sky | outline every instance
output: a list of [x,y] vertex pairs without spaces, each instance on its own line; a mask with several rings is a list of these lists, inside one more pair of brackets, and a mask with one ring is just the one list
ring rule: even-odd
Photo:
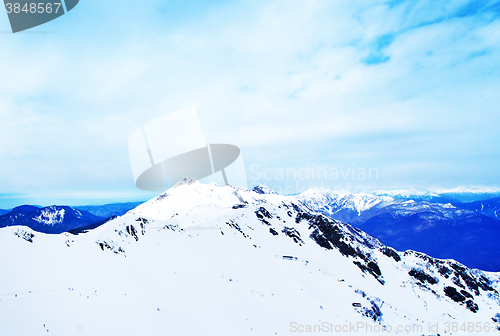
[[170,112],[196,106],[207,143],[229,143],[241,148],[249,185],[264,184],[281,193],[295,194],[315,185],[358,192],[385,189],[420,188],[453,188],[459,186],[499,187],[500,151],[500,1],[402,1],[172,1],[83,0],[67,15],[28,31],[12,34],[6,13],[0,15],[0,210],[27,203],[42,205],[60,204],[77,205],[147,200],[156,194],[135,188],[128,151],[128,138],[135,129]]

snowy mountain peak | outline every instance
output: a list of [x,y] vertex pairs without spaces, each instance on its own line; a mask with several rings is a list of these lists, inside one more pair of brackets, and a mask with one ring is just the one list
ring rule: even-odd
[[382,207],[393,203],[395,198],[388,196],[380,196],[364,193],[357,193],[355,194],[344,191],[339,191],[320,188],[313,188],[301,193],[297,198],[303,203],[314,209],[323,208],[328,208],[332,211],[328,214],[333,214],[339,211],[354,211],[359,215],[363,212],[376,206]]
[[[70,334],[78,323],[85,323],[84,330],[89,334],[102,334],[102,316],[107,316],[107,330],[123,334],[156,333],[161,329],[173,334],[199,335],[208,330],[217,330],[220,335],[289,334],[291,322],[314,323],[327,320],[334,324],[361,324],[373,327],[405,325],[420,326],[419,335],[427,331],[430,324],[462,321],[479,322],[490,321],[500,309],[498,276],[470,269],[453,260],[439,260],[414,251],[398,252],[358,229],[312,210],[293,197],[256,192],[241,188],[211,184],[191,183],[174,188],[93,230],[77,235],[63,234],[57,235],[33,234],[30,229],[9,227],[0,230],[0,245],[17,252],[0,258],[0,268],[7,269],[11,265],[34,265],[18,269],[16,274],[1,281],[3,293],[20,293],[31,300],[17,300],[13,297],[2,297],[2,315],[5,320],[15,319],[22,310],[24,323],[18,323],[5,331],[9,334],[26,334],[38,324],[54,325],[61,335]],[[40,295],[55,290],[61,289],[50,308],[55,317],[49,320],[36,310],[48,297]],[[135,327],[123,322],[138,317],[147,321]],[[45,281],[40,285],[31,275],[36,265],[37,278]],[[61,274],[59,266],[64,265],[65,272]],[[359,330],[359,334],[367,334],[366,330]],[[194,317],[201,323],[192,323]]]
[[161,220],[180,220],[182,223],[182,218],[194,214],[203,217],[205,221],[211,219],[216,218],[231,210],[235,207],[242,206],[249,204],[259,204],[265,202],[270,199],[282,198],[290,200],[294,198],[289,196],[280,196],[267,187],[261,186],[254,188],[254,191],[250,191],[244,188],[229,186],[220,187],[214,182],[207,184],[202,184],[197,181],[190,183],[186,183],[170,189],[153,199],[142,204],[128,212],[127,214],[144,216]]
[[199,181],[191,177],[187,176],[175,184],[172,188],[175,188],[180,186],[183,185],[196,183],[200,183]]
[[154,218],[160,220],[171,220],[175,217],[181,214],[189,214],[193,209],[200,208],[208,208],[212,206],[215,208],[229,209],[238,200],[232,187],[219,187],[216,183],[202,184],[197,181],[192,183],[187,183],[181,184],[174,188],[171,188],[155,198],[142,204],[128,212],[127,215],[133,215],[146,216],[150,218]]
[[251,190],[259,194],[272,194],[277,195],[277,193],[275,191],[264,185],[260,185],[256,186]]

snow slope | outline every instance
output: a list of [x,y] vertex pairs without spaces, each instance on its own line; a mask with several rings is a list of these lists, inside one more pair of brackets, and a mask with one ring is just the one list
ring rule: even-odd
[[[172,189],[117,218],[87,233],[76,235],[67,233],[52,235],[34,232],[25,227],[0,228],[0,244],[7,253],[0,254],[0,329],[4,335],[271,335],[303,334],[307,329],[328,332],[348,328],[343,334],[364,335],[369,328],[391,328],[390,334],[435,335],[434,325],[442,335],[448,323],[473,323],[474,327],[497,327],[492,320],[500,310],[498,274],[471,270],[452,260],[438,260],[416,252],[396,252],[359,230],[311,210],[292,197],[266,193],[265,189],[250,190],[191,182]],[[478,334],[459,330],[452,335]],[[396,333],[398,326],[409,331]]]

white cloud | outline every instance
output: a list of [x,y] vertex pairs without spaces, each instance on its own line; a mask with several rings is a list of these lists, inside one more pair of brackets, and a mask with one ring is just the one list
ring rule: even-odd
[[[39,187],[39,191],[134,190],[126,146],[129,134],[139,126],[169,112],[196,104],[208,141],[239,144],[247,164],[270,158],[284,166],[296,164],[303,157],[321,164],[351,164],[367,155],[367,163],[376,166],[398,157],[409,162],[429,162],[438,151],[443,161],[458,163],[454,155],[464,147],[460,135],[466,130],[471,145],[463,155],[463,161],[467,161],[475,147],[486,147],[492,155],[500,154],[494,145],[499,140],[495,130],[499,125],[498,104],[500,20],[491,20],[491,13],[452,17],[467,1],[446,1],[437,6],[433,1],[407,1],[391,8],[385,1],[230,2],[198,9],[172,6],[159,1],[144,4],[122,3],[116,13],[116,3],[88,1],[62,20],[44,28],[56,30],[54,34],[0,36],[5,40],[0,55],[0,151],[2,159],[0,186],[4,191],[15,192],[30,184]],[[421,153],[429,155],[412,161],[405,148],[410,142]],[[369,66],[362,62],[371,54],[388,58],[387,62]],[[432,143],[442,140],[441,135],[450,139],[446,152],[439,152]],[[436,185],[443,174],[430,174],[428,179]],[[291,149],[283,150],[286,145],[297,147],[293,158]],[[419,135],[430,140],[414,142]],[[335,151],[331,153],[332,146],[345,143]],[[381,155],[388,149],[393,158]],[[276,155],[277,148],[288,155]]]

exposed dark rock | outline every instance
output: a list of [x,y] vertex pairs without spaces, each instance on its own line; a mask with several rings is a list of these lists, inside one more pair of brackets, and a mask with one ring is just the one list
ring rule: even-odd
[[408,274],[423,283],[435,284],[439,281],[430,275],[420,270],[414,269],[413,269],[408,272]]
[[458,302],[464,302],[466,298],[456,290],[456,288],[449,286],[447,286],[443,288],[446,296],[450,297],[453,301]]
[[473,302],[474,301],[470,299],[466,301],[466,307],[471,311],[475,313],[479,310],[479,308],[477,304]]
[[295,228],[284,227],[282,231],[285,235],[293,239],[294,242],[299,244],[300,245],[304,244],[303,240],[301,239],[300,234]]
[[251,190],[259,194],[277,194],[276,192],[269,188],[265,186],[261,185],[257,186],[256,186]]
[[370,303],[371,303],[371,307],[370,308],[364,307],[363,310],[363,315],[370,318],[375,322],[380,322],[382,319],[382,313],[379,306],[378,306],[374,300],[371,300]]
[[438,272],[446,278],[449,278],[449,275],[454,272],[453,271],[447,267],[443,265],[438,267]]
[[19,230],[15,232],[14,231],[14,235],[23,239],[31,243],[33,243],[33,239],[35,236],[34,234],[27,232],[23,230]]
[[134,226],[135,225],[127,225],[126,228],[127,233],[133,236],[136,241],[140,240],[139,239],[138,234],[137,236],[137,231]]
[[243,232],[243,231],[239,225],[235,220],[231,220],[228,222],[226,222],[227,225],[235,229],[239,232],[246,238],[251,238],[250,236]]
[[465,287],[462,283],[459,277],[457,276],[453,276],[451,280],[452,280],[453,283],[457,286],[461,288],[465,288]]
[[248,206],[245,204],[235,204],[237,205],[233,205],[232,208],[233,209],[245,208]]
[[269,232],[274,235],[276,236],[280,234],[275,230],[273,228],[269,228]]
[[386,247],[382,249],[382,253],[387,256],[390,257],[391,257],[397,262],[398,262],[402,259],[401,258],[397,252],[393,249],[389,247]]
[[473,296],[465,290],[462,290],[459,292],[467,298],[473,299]]
[[125,253],[125,251],[120,247],[116,248],[118,249],[112,247],[110,244],[105,241],[97,241],[96,243],[100,246],[101,250],[109,249],[110,250],[114,253],[117,254],[121,253]]
[[358,261],[353,261],[353,263],[359,267],[362,271],[366,273],[366,272],[374,276],[382,285],[386,283],[385,282],[380,276],[381,276],[381,272],[377,264],[373,262],[370,262],[366,265]]
[[266,208],[262,207],[260,207],[256,212],[255,210],[256,215],[259,219],[263,219],[264,217],[270,219],[274,218],[272,216]]

